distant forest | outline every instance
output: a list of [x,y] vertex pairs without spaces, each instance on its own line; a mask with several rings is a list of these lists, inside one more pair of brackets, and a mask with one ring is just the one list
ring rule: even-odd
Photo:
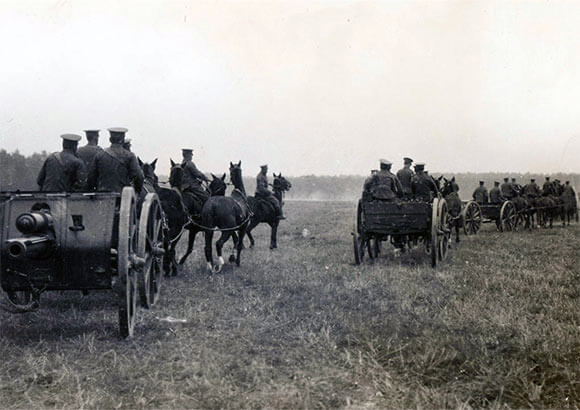
[[[308,175],[297,177],[288,177],[292,184],[292,188],[286,195],[286,199],[353,201],[360,197],[365,176],[323,176]],[[25,157],[17,151],[10,153],[1,148],[0,153],[0,191],[31,190],[37,190],[36,177],[48,153],[44,152]],[[480,180],[484,181],[489,190],[495,180],[502,182],[505,176],[514,177],[522,184],[529,182],[530,178],[535,178],[540,185],[544,182],[545,174],[497,173],[443,173],[447,177],[455,176],[460,188],[460,194],[463,199],[469,199]],[[555,173],[550,175],[552,179],[559,178],[562,182],[569,180],[577,193],[580,186],[580,174]],[[251,176],[245,175],[244,181],[247,192],[253,194],[255,187],[255,176],[253,172]],[[434,177],[438,177],[441,173],[433,172]],[[160,176],[161,182],[168,177]],[[272,179],[271,173],[268,178]]]

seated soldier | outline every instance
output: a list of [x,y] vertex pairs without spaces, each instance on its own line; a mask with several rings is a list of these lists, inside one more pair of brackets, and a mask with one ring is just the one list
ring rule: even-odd
[[487,189],[484,185],[484,181],[479,181],[480,186],[474,190],[473,194],[473,198],[478,204],[483,205],[488,203],[488,193]]
[[501,189],[501,195],[505,198],[509,200],[515,196],[515,193],[512,185],[509,181],[509,177],[504,177],[504,182],[501,186],[500,191]]
[[522,191],[524,196],[528,197],[529,198],[536,198],[540,196],[540,190],[537,184],[536,183],[534,178],[530,179],[530,183],[524,186]]
[[268,165],[261,165],[261,169],[259,173],[256,178],[256,188],[255,197],[265,200],[273,206],[278,219],[281,220],[285,219],[284,214],[283,216],[282,208],[278,200],[274,195],[269,189],[268,186],[269,186],[267,174],[268,170]]
[[436,185],[432,178],[424,172],[425,163],[416,163],[415,168],[415,175],[412,181],[412,188],[413,194],[415,199],[420,200],[426,202],[432,202],[433,197],[437,196],[438,190]]
[[182,192],[184,197],[184,201],[191,215],[196,215],[200,214],[204,203],[206,202],[210,195],[202,186],[202,182],[209,182],[209,179],[200,171],[198,169],[192,160],[193,156],[193,150],[188,148],[182,149],[183,160],[181,165],[183,170],[183,175]]
[[494,186],[489,192],[489,199],[491,204],[499,204],[503,203],[504,199],[501,193],[501,191],[499,187],[500,183],[498,181],[494,181]]
[[75,134],[65,134],[61,135],[63,148],[61,152],[56,152],[48,156],[43,165],[37,178],[40,191],[51,191],[62,192],[81,191],[86,189],[86,167],[84,161],[76,156],[78,141],[82,138]]
[[380,170],[365,182],[364,191],[369,192],[372,199],[387,200],[392,200],[403,195],[403,189],[398,179],[390,170],[392,164],[389,160],[380,159]]

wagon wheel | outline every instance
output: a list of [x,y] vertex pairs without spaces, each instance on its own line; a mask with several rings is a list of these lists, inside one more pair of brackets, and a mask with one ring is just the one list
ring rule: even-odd
[[433,268],[437,266],[438,252],[438,231],[439,221],[438,214],[439,202],[439,198],[435,198],[433,201],[432,206],[431,229],[430,234],[430,248],[431,264]]
[[515,229],[517,220],[517,214],[516,209],[513,203],[509,200],[504,202],[501,208],[500,213],[500,221],[501,231],[511,231]]
[[139,292],[141,305],[144,307],[149,308],[155,304],[157,300],[161,283],[162,275],[162,256],[164,252],[163,245],[164,238],[163,223],[163,215],[162,210],[158,196],[154,193],[148,193],[143,203],[139,224],[139,229],[137,251],[138,256],[146,261],[144,265],[137,275],[138,279]]
[[355,259],[355,264],[359,265],[363,261],[364,257],[364,252],[365,242],[363,238],[362,228],[363,218],[361,203],[360,200],[357,206],[357,208],[354,222],[353,233],[353,247]]
[[474,201],[469,201],[464,208],[462,213],[463,215],[463,228],[465,235],[469,235],[476,234],[479,230],[481,226],[482,222],[482,214],[480,206]]
[[438,250],[438,256],[441,261],[446,260],[448,254],[450,233],[451,232],[448,226],[448,207],[446,201],[442,199],[438,201],[438,231],[437,233],[439,237],[438,240],[439,247]]
[[31,291],[27,290],[25,291],[8,291],[6,292],[9,300],[14,304],[20,306],[27,305],[31,302],[32,296],[32,295]]
[[133,188],[129,187],[125,187],[122,192],[119,213],[119,219],[117,259],[118,277],[115,286],[117,294],[119,317],[119,323],[121,336],[125,338],[133,336],[136,316],[137,282],[135,268],[137,241],[136,228],[137,224],[136,207],[136,198]]

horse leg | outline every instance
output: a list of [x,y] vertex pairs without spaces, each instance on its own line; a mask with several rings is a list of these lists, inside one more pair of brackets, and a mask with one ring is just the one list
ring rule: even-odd
[[244,247],[243,246],[243,239],[245,235],[245,227],[243,227],[237,232],[239,232],[239,236],[240,240],[238,243],[236,256],[235,263],[236,261],[236,266],[240,267],[241,256],[241,252]]
[[213,264],[212,247],[213,235],[213,231],[209,230],[205,232],[205,247],[204,247],[206,259],[206,266],[210,273],[214,272],[213,271]]
[[456,243],[459,243],[460,242],[459,231],[459,223],[456,223],[455,226],[456,239]]
[[279,224],[279,220],[275,220],[277,221],[270,223],[271,231],[271,242],[270,249],[276,249],[277,247],[277,229]]
[[252,237],[251,232],[258,224],[258,223],[256,219],[252,218],[250,224],[246,230],[246,233],[250,241],[250,248],[253,248],[255,244],[255,242],[253,236]]
[[218,258],[218,263],[217,268],[214,272],[220,272],[225,262],[224,261],[222,254],[223,245],[228,241],[231,236],[231,232],[225,231],[223,232],[222,232],[220,237],[216,242],[216,250]]
[[199,231],[198,229],[193,228],[189,228],[188,231],[188,246],[186,252],[182,257],[179,262],[179,265],[183,265],[188,256],[192,253],[193,248],[196,235]]

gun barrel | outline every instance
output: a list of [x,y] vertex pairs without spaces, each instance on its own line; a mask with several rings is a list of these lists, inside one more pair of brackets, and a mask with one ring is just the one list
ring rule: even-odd
[[32,237],[16,238],[7,240],[6,243],[8,253],[13,259],[18,259],[26,257],[29,258],[42,257],[47,255],[52,246],[53,240],[47,236],[30,236]]

